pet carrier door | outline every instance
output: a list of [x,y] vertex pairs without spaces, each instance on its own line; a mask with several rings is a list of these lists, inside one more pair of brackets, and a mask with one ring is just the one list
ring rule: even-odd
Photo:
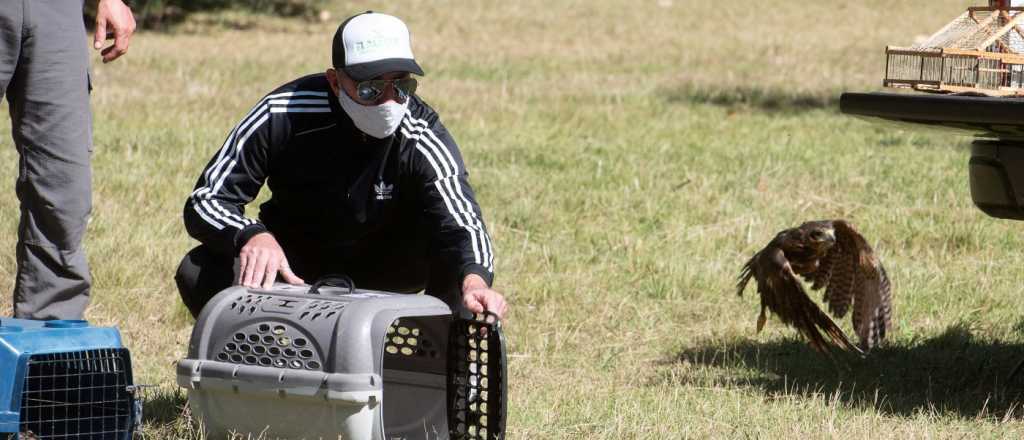
[[0,438],[107,440],[130,440],[140,418],[141,407],[135,398],[129,351],[122,347],[116,329],[91,327],[84,321],[32,321],[0,318]]

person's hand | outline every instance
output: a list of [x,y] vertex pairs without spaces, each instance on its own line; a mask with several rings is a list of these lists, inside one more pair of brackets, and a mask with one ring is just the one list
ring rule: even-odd
[[[116,59],[127,52],[130,40],[136,28],[136,23],[130,8],[120,0],[99,0],[97,7],[95,27],[94,48],[97,50],[102,49],[101,53],[103,62],[107,63]],[[103,49],[103,45],[108,36],[112,36],[114,44]]]
[[270,289],[279,271],[286,283],[293,284],[304,284],[304,281],[293,273],[282,249],[271,233],[264,232],[255,235],[243,246],[239,254],[239,284],[246,287]]
[[486,282],[479,275],[471,274],[464,279],[462,287],[463,296],[462,300],[465,307],[473,313],[483,313],[485,310],[495,314],[499,319],[503,319],[508,311],[509,307],[503,295],[487,286]]

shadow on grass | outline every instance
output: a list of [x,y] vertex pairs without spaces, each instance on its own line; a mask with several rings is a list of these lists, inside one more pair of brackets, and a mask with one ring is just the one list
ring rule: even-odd
[[[731,386],[760,388],[771,397],[785,396],[838,395],[839,400],[854,407],[871,408],[895,416],[911,416],[922,411],[956,415],[963,418],[996,417],[1018,414],[1024,389],[1024,371],[1014,371],[1024,358],[1024,345],[976,339],[967,327],[958,325],[933,338],[912,340],[905,344],[878,349],[862,360],[854,355],[839,354],[836,363],[810,349],[803,341],[795,339],[764,343],[747,341],[731,344],[713,343],[683,350],[668,365],[685,363],[729,369],[722,379],[711,379]],[[706,383],[707,378],[686,377],[670,379],[676,383]]]
[[143,423],[162,425],[169,425],[178,422],[184,412],[184,408],[187,402],[187,395],[179,388],[168,390],[163,388],[159,388],[148,392],[144,395],[143,408]]
[[818,93],[796,92],[777,89],[768,89],[752,86],[745,86],[726,88],[703,87],[694,85],[686,85],[680,87],[662,90],[660,94],[670,103],[705,104],[738,109],[749,108],[767,112],[796,113],[826,109],[832,109],[838,112],[840,93],[822,92]]

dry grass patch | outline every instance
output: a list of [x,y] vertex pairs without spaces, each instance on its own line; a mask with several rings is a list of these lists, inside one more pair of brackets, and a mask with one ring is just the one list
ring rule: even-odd
[[[498,287],[512,298],[510,437],[519,439],[804,438],[1019,438],[1024,432],[1019,405],[1024,379],[1007,377],[1024,352],[1020,224],[989,219],[971,205],[966,182],[967,140],[947,133],[904,131],[838,115],[835,101],[842,90],[878,90],[886,44],[904,44],[939,27],[967,6],[965,1],[816,3],[773,0],[755,5],[674,0],[473,2],[433,1],[334,3],[337,19],[363,9],[394,11],[407,19],[425,70],[420,93],[439,111],[463,149],[498,252]],[[229,12],[197,17],[166,33],[141,33],[127,57],[110,66],[96,65],[95,207],[87,241],[96,282],[91,321],[119,326],[133,354],[137,381],[161,386],[148,395],[145,438],[201,438],[182,411],[184,395],[174,385],[174,361],[184,356],[191,324],[179,303],[171,276],[180,257],[193,245],[180,224],[180,211],[198,173],[235,122],[266,92],[296,76],[326,69],[329,38],[336,24],[281,20]],[[897,328],[890,346],[870,358],[828,363],[773,320],[763,334],[755,336],[756,299],[735,296],[733,282],[743,260],[781,229],[811,218],[849,217],[880,252],[895,283]],[[0,289],[11,289],[17,203],[11,190],[0,194],[0,250]],[[14,148],[0,149],[1,160],[16,163]],[[0,169],[0,180],[14,181],[14,166]],[[9,139],[9,126],[2,125],[0,138]]]

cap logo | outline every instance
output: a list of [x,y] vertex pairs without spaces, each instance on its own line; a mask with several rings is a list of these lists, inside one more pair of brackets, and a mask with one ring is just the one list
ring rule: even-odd
[[376,31],[369,39],[354,42],[351,49],[354,55],[358,56],[365,55],[368,53],[378,51],[384,51],[396,48],[400,45],[401,41],[399,37],[384,35]]

